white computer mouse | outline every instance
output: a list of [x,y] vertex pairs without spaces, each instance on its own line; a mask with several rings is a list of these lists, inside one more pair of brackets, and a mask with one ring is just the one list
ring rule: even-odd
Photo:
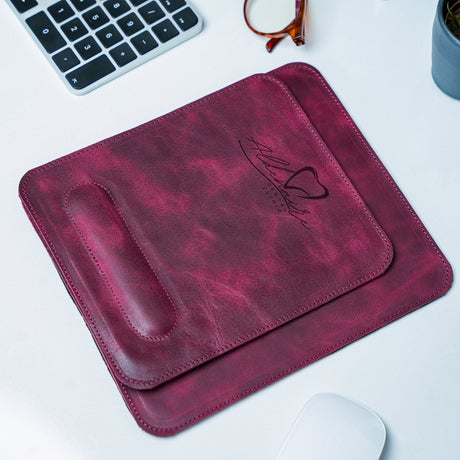
[[305,460],[309,459],[322,460],[378,460],[382,453],[386,437],[386,431],[382,420],[372,411],[358,403],[339,395],[326,393],[316,395],[305,405],[287,436],[275,460]]

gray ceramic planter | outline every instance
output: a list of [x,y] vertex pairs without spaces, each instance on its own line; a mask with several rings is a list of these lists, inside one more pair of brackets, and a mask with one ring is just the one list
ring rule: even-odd
[[460,99],[460,40],[454,36],[445,23],[444,19],[446,11],[446,4],[447,0],[439,0],[434,21],[432,41],[432,75],[435,82],[440,89],[448,95],[456,99]]

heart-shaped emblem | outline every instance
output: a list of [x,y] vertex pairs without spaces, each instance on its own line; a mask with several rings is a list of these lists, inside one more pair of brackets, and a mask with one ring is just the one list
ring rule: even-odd
[[307,166],[294,173],[286,182],[283,187],[285,190],[296,190],[302,193],[296,196],[300,198],[309,199],[319,199],[326,198],[329,194],[329,193],[325,186],[319,182],[317,171],[312,167]]

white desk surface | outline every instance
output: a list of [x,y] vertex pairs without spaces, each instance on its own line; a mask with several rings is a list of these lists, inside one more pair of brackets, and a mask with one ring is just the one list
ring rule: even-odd
[[460,143],[460,103],[440,93],[431,78],[431,28],[437,1],[383,0],[310,1],[312,43],[298,48],[286,39],[269,55],[264,49],[265,40],[252,34],[243,23],[242,0],[195,0],[194,4],[206,22],[201,35],[86,96],[76,97],[67,91],[3,0],[0,4],[0,125],[2,161],[0,187],[2,217],[0,274],[2,299],[0,330],[0,459],[129,459],[190,460],[273,459],[302,405],[316,393],[331,392],[346,395],[369,406],[382,417],[389,433],[383,460],[455,460],[459,458],[460,410],[460,290],[457,282],[446,296],[171,438],[159,439],[142,432],[126,408],[82,320],[16,197],[18,182],[27,170],[168,112],[253,73],[264,72],[294,60],[314,64],[328,80],[454,267],[460,265]]

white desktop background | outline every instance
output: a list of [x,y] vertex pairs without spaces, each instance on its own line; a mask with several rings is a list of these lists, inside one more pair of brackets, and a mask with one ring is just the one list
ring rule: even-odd
[[[86,96],[74,96],[65,88],[4,0],[0,1],[0,66],[1,218],[0,397],[0,459],[44,459],[267,460],[274,458],[301,407],[317,392],[334,392],[360,401],[380,415],[386,425],[388,437],[382,460],[456,460],[460,458],[460,291],[454,273],[460,262],[460,102],[445,96],[431,80],[431,33],[437,0],[309,0],[311,43],[299,48],[286,38],[270,55],[265,50],[265,40],[251,33],[243,23],[242,0],[194,0],[193,4],[204,18],[204,29],[197,37]],[[138,427],[119,394],[84,323],[21,206],[16,190],[21,176],[30,169],[166,113],[254,73],[264,72],[293,61],[307,62],[317,67],[329,82],[453,266],[455,283],[448,295],[292,375],[171,438],[159,439],[145,433]]]

